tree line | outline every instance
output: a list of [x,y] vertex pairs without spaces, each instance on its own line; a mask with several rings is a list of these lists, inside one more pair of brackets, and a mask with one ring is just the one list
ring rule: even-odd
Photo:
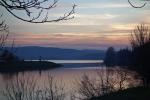
[[126,67],[139,73],[139,74],[142,78],[143,82],[143,85],[148,86],[150,85],[150,64],[149,60],[150,56],[150,26],[142,24],[141,25],[137,25],[135,29],[132,32],[130,38],[131,49],[127,48],[116,51],[113,47],[109,47],[107,50],[105,59],[104,63],[105,61],[106,66],[126,66]]

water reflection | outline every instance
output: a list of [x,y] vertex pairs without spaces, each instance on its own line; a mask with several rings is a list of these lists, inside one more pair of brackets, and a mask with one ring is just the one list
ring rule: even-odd
[[[13,74],[0,74],[0,89],[2,90],[7,83],[10,82],[16,81],[16,76],[18,76],[22,79],[28,80],[28,78],[30,78],[36,80],[36,84],[38,87],[39,88],[43,88],[45,85],[47,88],[49,82],[48,81],[49,77],[47,76],[51,75],[54,79],[55,77],[55,85],[60,86],[62,86],[64,89],[66,94],[69,95],[72,93],[74,94],[74,91],[78,91],[80,88],[79,84],[76,83],[79,82],[83,79],[84,74],[85,75],[87,75],[93,83],[94,82],[96,83],[101,82],[99,81],[102,77],[105,81],[107,78],[109,72],[109,80],[110,78],[112,82],[110,83],[117,83],[117,81],[123,82],[121,86],[119,86],[120,84],[115,85],[115,87],[120,88],[126,88],[131,86],[135,86],[140,84],[140,81],[134,77],[136,74],[136,73],[128,71],[129,70],[123,70],[120,68],[108,68],[106,71],[106,67],[102,67],[99,63],[97,66],[86,66],[80,67],[82,66],[74,67],[70,67],[66,66],[64,67],[51,70],[43,71],[35,71],[29,72],[31,71],[25,72],[20,72]],[[70,100],[69,98],[68,100]]]

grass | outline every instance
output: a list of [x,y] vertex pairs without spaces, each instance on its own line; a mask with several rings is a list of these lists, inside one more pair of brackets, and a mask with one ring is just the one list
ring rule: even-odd
[[125,90],[119,91],[112,93],[102,96],[95,98],[89,99],[92,100],[150,100],[150,87],[136,87],[134,88],[130,88]]

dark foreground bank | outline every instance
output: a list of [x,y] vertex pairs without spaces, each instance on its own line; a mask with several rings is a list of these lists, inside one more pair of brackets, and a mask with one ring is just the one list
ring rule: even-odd
[[90,99],[91,100],[150,100],[150,87],[137,87],[135,88],[131,88],[124,90],[112,93],[99,97]]
[[3,64],[1,61],[0,66],[0,73],[12,73],[10,72],[14,73],[12,72],[16,73],[14,72],[30,71],[36,71],[37,70],[38,71],[51,69],[61,67],[62,65],[51,62],[43,61],[18,61],[16,62],[11,62],[7,63],[3,62]]

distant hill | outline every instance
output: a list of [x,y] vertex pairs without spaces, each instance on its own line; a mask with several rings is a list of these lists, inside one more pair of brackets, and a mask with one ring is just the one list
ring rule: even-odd
[[105,51],[101,50],[83,50],[69,49],[59,48],[49,47],[45,47],[31,46],[28,46],[24,47],[19,47],[12,49],[15,50],[15,54],[19,57],[23,59],[30,60],[34,59],[35,60],[40,58],[40,55],[42,59],[47,59],[51,60],[49,59],[58,60],[67,60],[69,59],[74,60],[72,59],[77,60],[81,59],[90,60],[94,60],[103,59],[105,54]]

